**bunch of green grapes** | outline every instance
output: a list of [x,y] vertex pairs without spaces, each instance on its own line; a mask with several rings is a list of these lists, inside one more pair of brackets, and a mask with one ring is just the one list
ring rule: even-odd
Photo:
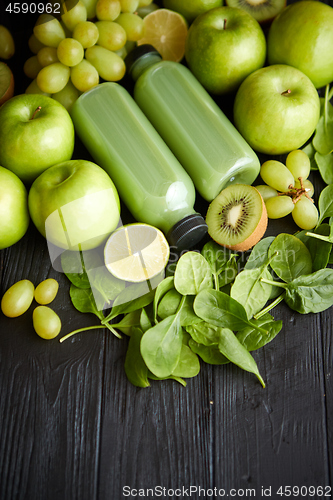
[[100,82],[100,78],[106,81],[118,81],[122,79],[126,71],[124,58],[143,35],[144,25],[140,12],[142,8],[142,16],[147,14],[147,7],[156,8],[151,0],[80,0],[71,8],[71,0],[67,0],[62,4],[63,12],[59,19],[50,14],[41,14],[37,20],[29,41],[29,47],[34,55],[27,59],[24,65],[24,72],[32,81],[25,93],[41,93],[52,97],[57,100],[69,110],[79,95],[95,86]]
[[302,229],[309,230],[316,226],[318,219],[318,211],[312,199],[314,192],[314,188],[312,184],[308,179],[310,172],[310,161],[307,155],[301,150],[294,150],[288,154],[285,165],[281,162],[274,160],[269,160],[262,164],[260,172],[261,177],[267,185],[262,185],[256,186],[265,201],[268,217],[272,219],[281,218],[291,213],[295,223]]

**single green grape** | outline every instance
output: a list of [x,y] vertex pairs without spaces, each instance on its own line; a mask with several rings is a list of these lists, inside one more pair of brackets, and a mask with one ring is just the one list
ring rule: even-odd
[[23,68],[25,75],[32,79],[35,79],[42,68],[42,66],[39,61],[36,55],[29,57],[25,62]]
[[156,10],[159,9],[159,6],[154,3],[150,3],[149,5],[140,7],[137,9],[137,13],[140,17],[145,18],[147,15]]
[[51,93],[51,94],[56,93],[60,91],[64,88],[68,81],[70,76],[70,69],[66,66],[59,62],[58,63],[54,63],[42,68],[37,76],[37,84],[40,89],[44,92]]
[[73,84],[80,92],[84,92],[96,86],[99,82],[99,74],[97,70],[90,62],[85,59],[83,59],[78,65],[71,68],[71,80]]
[[139,0],[120,0],[121,8],[121,12],[124,13],[135,13],[138,8],[139,4]]
[[98,45],[103,47],[111,51],[116,51],[120,49],[125,46],[127,39],[126,32],[122,26],[115,22],[109,21],[97,21],[96,24],[99,33],[99,37],[97,43]]
[[[307,179],[303,181],[303,186],[308,196],[312,197],[314,193],[314,187],[312,183]],[[301,189],[301,184],[299,180],[296,180],[295,183],[295,188],[300,189]]]
[[76,65],[80,63],[84,56],[84,50],[82,46],[78,41],[73,38],[66,38],[60,42],[57,49],[57,55],[60,62],[65,65],[71,67]]
[[34,286],[32,282],[28,280],[20,280],[10,287],[5,293],[2,298],[1,303],[1,309],[4,315],[11,318],[17,317],[25,313],[29,308],[33,300],[34,296]]
[[52,302],[55,298],[58,292],[59,286],[58,282],[54,279],[50,278],[43,281],[36,287],[34,295],[36,302],[42,305],[46,305]]
[[289,214],[292,213],[295,206],[290,196],[284,195],[279,196],[275,196],[268,198],[265,202],[268,218],[272,219],[276,219],[284,217]]
[[314,228],[317,224],[319,217],[318,211],[314,203],[310,200],[304,195],[296,203],[294,209],[292,212],[292,216],[296,224],[302,229],[309,230]]
[[87,10],[84,4],[81,0],[77,1],[73,8],[71,0],[66,0],[62,6],[65,12],[61,16],[62,21],[71,33],[79,22],[83,22],[87,20]]
[[89,21],[85,21],[77,24],[74,29],[72,34],[73,38],[80,42],[84,49],[95,45],[99,37],[99,32],[97,26],[93,22]]
[[61,40],[65,38],[65,33],[59,21],[53,16],[49,14],[41,14],[38,18],[36,23],[33,29],[33,33],[40,42],[47,46],[53,47],[57,47]]
[[40,337],[47,340],[55,338],[59,334],[61,330],[61,321],[58,315],[50,308],[46,306],[42,305],[36,307],[33,312],[33,325],[36,332]]
[[8,28],[2,25],[0,25],[0,58],[8,60],[9,59],[14,55],[15,51],[15,45],[13,37],[11,33]]
[[143,7],[147,6],[151,4],[153,0],[139,0],[139,7]]
[[30,49],[32,53],[37,54],[41,48],[45,47],[45,45],[38,40],[34,34],[32,34],[29,39],[28,42],[29,49]]
[[123,13],[116,19],[116,23],[120,24],[125,30],[127,36],[127,40],[131,41],[135,41],[139,40],[143,37],[144,31],[144,24],[143,20],[139,15],[127,13]]
[[79,92],[78,90],[73,84],[71,80],[69,80],[65,87],[59,92],[54,94],[52,94],[52,98],[56,100],[62,104],[67,110],[68,111],[70,111],[72,106],[79,96]]
[[37,56],[39,62],[42,68],[43,67],[44,67],[59,61],[57,54],[57,48],[53,47],[46,47],[44,46],[38,51]]
[[96,45],[92,47],[87,49],[85,54],[86,58],[97,70],[99,74],[104,80],[109,81],[118,81],[122,79],[126,71],[126,67],[123,59],[116,54],[103,47]]
[[254,187],[260,192],[260,193],[264,201],[265,201],[270,198],[278,195],[278,192],[274,189],[271,187],[267,185],[258,185]]
[[303,180],[307,179],[310,173],[311,166],[309,156],[301,150],[294,150],[289,153],[286,159],[286,166],[292,174],[295,180],[299,179],[301,176]]
[[103,21],[113,21],[118,18],[121,12],[121,6],[119,0],[98,0],[96,6],[96,16],[98,20]]
[[282,192],[286,192],[290,189],[290,185],[294,186],[295,181],[293,176],[291,173],[283,163],[275,160],[268,160],[262,164],[260,171],[260,175],[265,183],[278,191]]
[[87,12],[87,18],[88,20],[93,19],[96,17],[96,6],[97,0],[82,0],[82,1],[86,8]]
[[34,79],[26,89],[25,92],[27,94],[39,94],[49,96],[51,96],[51,94],[46,92],[44,92],[39,88],[37,83],[37,79]]

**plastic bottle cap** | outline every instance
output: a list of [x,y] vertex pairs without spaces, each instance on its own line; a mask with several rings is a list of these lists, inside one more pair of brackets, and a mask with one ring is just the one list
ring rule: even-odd
[[144,56],[148,55],[154,55],[159,56],[162,60],[162,56],[160,54],[152,45],[148,44],[143,44],[138,46],[131,51],[129,53],[125,58],[124,60],[127,70],[128,74],[131,74],[133,66],[134,66],[136,62]]
[[167,235],[168,241],[171,247],[173,246],[180,250],[185,250],[193,247],[207,234],[208,228],[204,218],[199,214],[193,214],[186,217],[174,225]]

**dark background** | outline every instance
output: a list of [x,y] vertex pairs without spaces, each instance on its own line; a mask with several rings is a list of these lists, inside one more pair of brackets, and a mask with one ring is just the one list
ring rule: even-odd
[[[257,498],[262,498],[261,489],[271,487],[271,499],[284,498],[276,492],[280,486],[331,486],[332,480],[333,447],[332,438],[332,310],[303,316],[281,304],[274,311],[275,319],[283,319],[283,329],[273,342],[253,354],[267,386],[264,390],[254,376],[231,365],[213,366],[202,363],[199,375],[188,381],[186,389],[173,381],[153,382],[148,389],[137,389],[127,381],[123,367],[128,339],[118,340],[105,329],[79,334],[62,344],[56,340],[45,342],[34,333],[31,319],[34,305],[22,316],[13,320],[0,315],[0,500],[120,500],[125,486],[138,489],[160,486],[173,489],[195,487],[239,490],[235,498],[246,497],[246,489],[255,489]],[[68,278],[52,268],[45,240],[31,224],[25,237],[11,248],[0,251],[0,295],[19,279],[30,279],[35,285],[47,278],[55,278],[61,285],[52,307],[62,319],[62,335],[80,327],[97,324],[93,315],[78,313],[70,303]],[[22,70],[24,61],[31,56],[27,44],[36,16],[2,15],[8,2],[1,0],[1,22],[11,28],[15,36],[16,54],[8,63],[15,73],[16,93],[23,93],[29,82]],[[297,229],[290,216],[275,224],[271,222],[267,234],[292,233]],[[222,108],[231,119],[232,100],[231,96],[217,99]],[[91,159],[77,138],[74,157]],[[316,198],[323,185],[315,173],[312,177],[316,190]],[[197,209],[205,214],[208,204],[198,197]],[[313,496],[303,488],[303,498],[322,498],[321,492]],[[122,217],[124,222],[132,220],[123,204]],[[204,498],[203,493],[192,494],[192,498]]]

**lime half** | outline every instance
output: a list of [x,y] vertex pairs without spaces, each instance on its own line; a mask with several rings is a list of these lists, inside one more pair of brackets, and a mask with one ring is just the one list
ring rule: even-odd
[[170,250],[168,243],[163,233],[158,229],[152,226],[140,223],[123,226],[117,230],[110,236],[105,245],[104,254],[105,264],[110,273],[119,279],[131,282],[141,282],[152,278],[160,273],[166,266],[169,258]]

